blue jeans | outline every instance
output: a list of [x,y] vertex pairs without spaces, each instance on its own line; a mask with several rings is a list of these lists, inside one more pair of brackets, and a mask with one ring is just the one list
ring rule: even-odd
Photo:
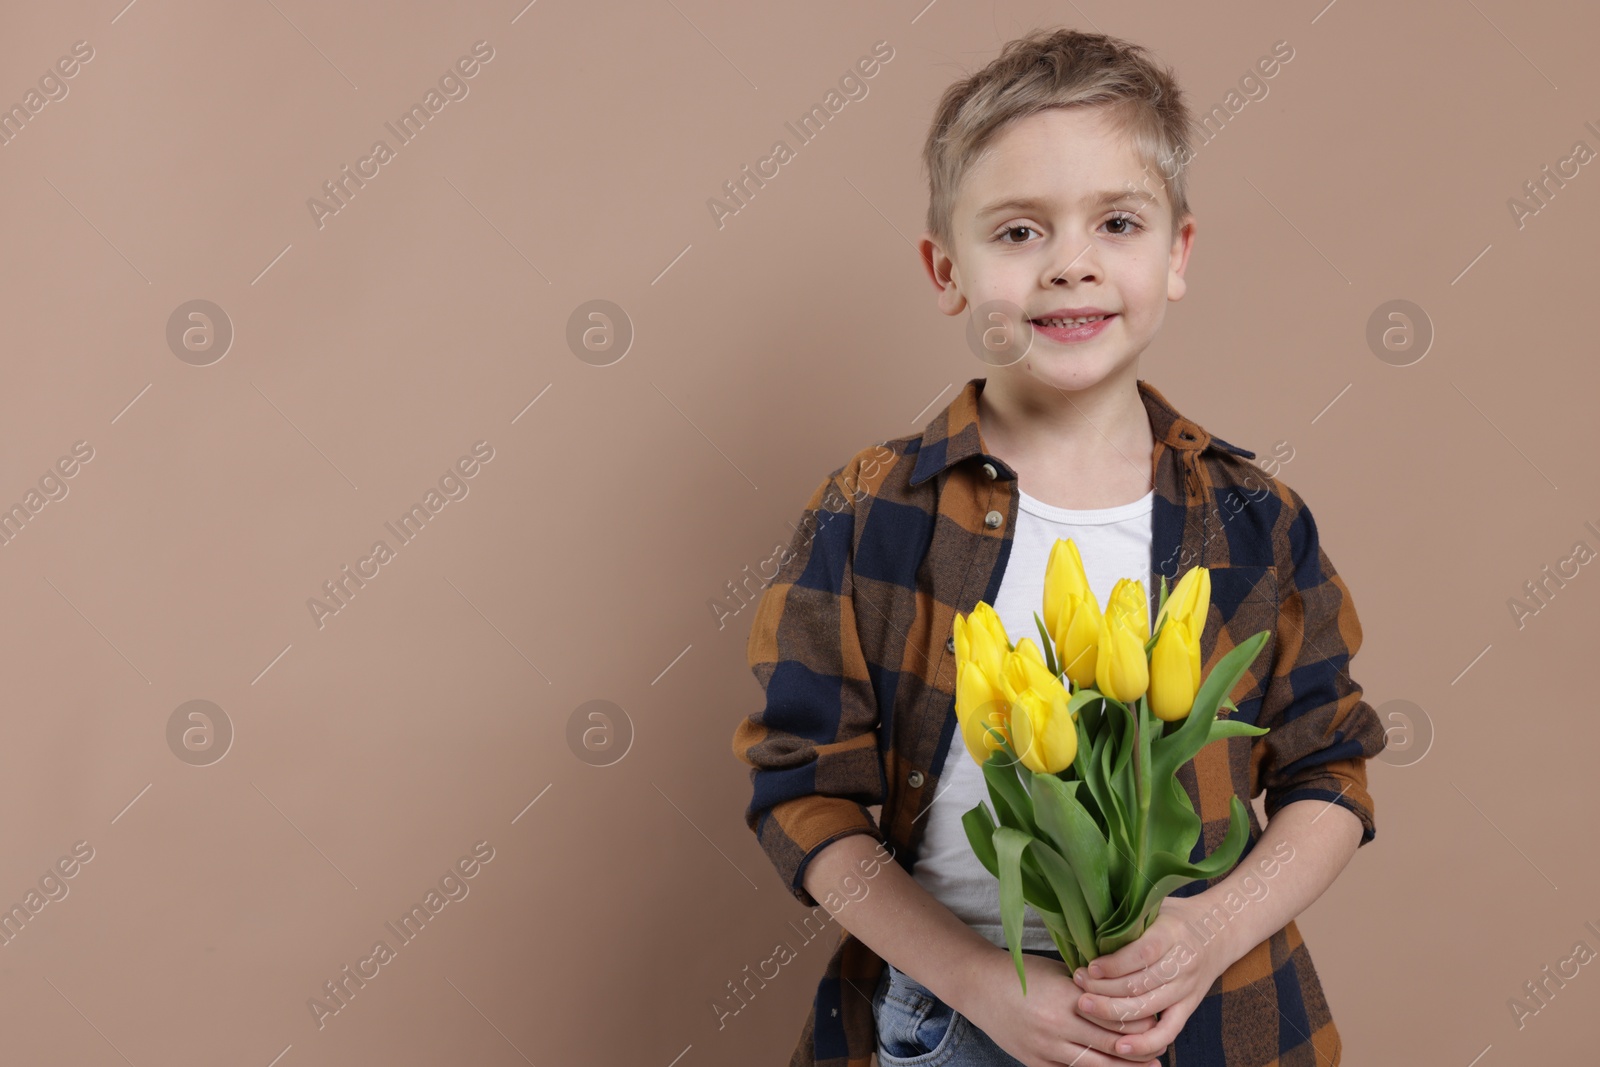
[[[1021,1067],[1021,1062],[1004,1051],[970,1021],[937,998],[929,989],[885,961],[885,970],[872,1001],[878,1036],[877,1054],[880,1067]],[[1052,950],[1024,950],[1025,954],[1037,955],[1061,961],[1063,956]]]

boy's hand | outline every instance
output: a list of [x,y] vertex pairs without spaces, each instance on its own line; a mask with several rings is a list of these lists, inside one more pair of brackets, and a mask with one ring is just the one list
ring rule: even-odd
[[1162,901],[1158,918],[1141,937],[1116,952],[1097,958],[1073,975],[1080,992],[1076,1006],[1080,1013],[1114,1029],[1119,1021],[1150,1021],[1160,1011],[1159,1021],[1147,1031],[1118,1038],[1113,1051],[1127,1059],[1156,1055],[1175,1038],[1215,981],[1238,957],[1227,925],[1204,943],[1195,937],[1189,921],[1198,920],[1209,912],[1203,893],[1190,897],[1168,897]]
[[978,955],[960,1004],[951,1004],[1000,1047],[1029,1067],[1058,1067],[1061,1063],[1080,1067],[1129,1067],[1133,1064],[1160,1066],[1154,1062],[1164,1048],[1164,1044],[1140,1055],[1117,1055],[1110,1050],[1121,1037],[1150,1030],[1156,1024],[1154,1019],[1099,1022],[1083,1016],[1075,1005],[1081,993],[1060,961],[1036,955],[1023,954],[1028,991],[1024,996],[1010,952],[998,948]]

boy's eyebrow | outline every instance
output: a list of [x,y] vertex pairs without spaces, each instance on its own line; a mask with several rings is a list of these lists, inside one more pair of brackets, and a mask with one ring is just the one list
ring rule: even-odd
[[[977,215],[979,219],[1003,210],[1031,210],[1050,207],[1053,202],[1046,198],[1023,196],[1021,197],[1008,197],[990,204],[980,210]],[[1147,191],[1135,189],[1123,189],[1106,191],[1089,195],[1090,203],[1095,206],[1107,206],[1125,200],[1134,199],[1146,201],[1153,205],[1158,203],[1156,197]]]

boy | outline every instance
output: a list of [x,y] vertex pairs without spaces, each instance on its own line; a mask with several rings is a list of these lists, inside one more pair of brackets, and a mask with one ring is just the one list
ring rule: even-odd
[[[793,895],[809,908],[840,899],[841,933],[791,1064],[842,1067],[984,1064],[1101,1066],[1340,1063],[1341,1042],[1295,920],[1375,832],[1364,762],[1383,749],[1384,729],[1347,670],[1363,636],[1349,592],[1320,545],[1316,526],[1300,495],[1250,462],[1254,454],[1210,434],[1138,376],[1139,358],[1162,324],[1166,302],[1181,299],[1194,231],[1184,173],[1195,128],[1174,79],[1136,46],[1101,35],[1039,31],[1009,44],[992,64],[946,91],[924,147],[932,196],[920,252],[945,314],[972,313],[989,377],[975,378],[920,432],[864,450],[820,483],[752,623],[747,657],[765,692],[765,707],[740,722],[732,743],[754,784],[746,820]],[[1265,736],[1213,742],[1179,776],[1204,826],[1193,860],[1215,849],[1227,825],[1230,797],[1265,794],[1266,830],[1250,808],[1250,844],[1231,873],[1179,889],[1141,939],[1071,975],[1031,909],[1024,935],[1029,994],[1022,994],[1000,930],[997,884],[969,851],[959,817],[984,796],[981,775],[955,738],[953,616],[991,602],[1013,641],[1032,634],[1050,546],[1071,536],[1102,606],[1117,576],[1144,577],[1154,619],[1159,585],[1198,565],[1210,568],[1212,600],[1201,642],[1203,670],[1259,629],[1274,633],[1232,695],[1236,718],[1270,728]]]

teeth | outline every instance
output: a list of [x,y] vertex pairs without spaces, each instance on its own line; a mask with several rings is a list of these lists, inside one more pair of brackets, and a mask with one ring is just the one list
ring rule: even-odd
[[1043,325],[1050,326],[1058,326],[1079,325],[1090,322],[1100,321],[1107,316],[1101,315],[1068,319],[1056,318],[1036,320]]

